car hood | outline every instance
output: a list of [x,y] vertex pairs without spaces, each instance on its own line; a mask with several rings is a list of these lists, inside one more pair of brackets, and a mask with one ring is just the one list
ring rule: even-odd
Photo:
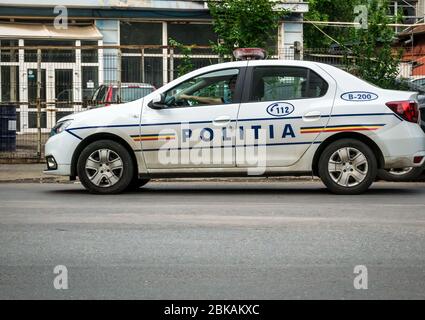
[[59,119],[58,122],[69,120],[73,120],[71,127],[81,126],[85,125],[88,126],[92,126],[105,125],[119,123],[125,123],[136,120],[136,118],[138,122],[140,118],[140,113],[143,103],[143,98],[128,103],[111,105],[106,107],[92,109],[75,113],[64,117]]

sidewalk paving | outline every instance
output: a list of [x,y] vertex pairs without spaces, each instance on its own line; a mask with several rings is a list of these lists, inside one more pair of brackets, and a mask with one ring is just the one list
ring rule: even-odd
[[64,182],[69,181],[69,177],[61,177],[49,176],[42,173],[46,168],[46,163],[34,163],[32,164],[0,164],[0,182]]
[[[0,164],[0,183],[11,182],[28,182],[51,183],[64,183],[69,182],[69,178],[67,177],[45,175],[42,171],[46,169],[46,164],[42,163],[35,163],[33,164]],[[313,181],[319,179],[309,176],[302,177],[278,177],[274,178],[254,177],[250,177],[250,181],[274,181],[278,180],[285,181],[299,180],[304,181]],[[182,181],[187,180],[194,181],[192,180],[211,181],[236,181],[241,180],[246,181],[246,178],[202,178],[188,179],[181,178],[177,179],[161,179],[161,181]]]

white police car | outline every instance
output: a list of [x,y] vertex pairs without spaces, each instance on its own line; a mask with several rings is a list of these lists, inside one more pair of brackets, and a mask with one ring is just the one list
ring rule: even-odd
[[425,160],[425,134],[420,127],[416,93],[381,89],[363,81],[337,68],[319,63],[296,61],[262,60],[258,61],[240,61],[214,65],[194,71],[175,80],[143,98],[123,105],[86,111],[62,118],[55,126],[45,148],[48,169],[44,173],[78,178],[90,192],[107,194],[121,192],[128,188],[141,186],[152,178],[261,175],[270,176],[315,174],[319,176],[331,192],[343,194],[356,194],[366,191],[375,179],[378,168],[400,168],[421,166]]

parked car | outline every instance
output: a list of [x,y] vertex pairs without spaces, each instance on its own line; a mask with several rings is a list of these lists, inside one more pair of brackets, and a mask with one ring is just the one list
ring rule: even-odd
[[411,84],[412,83],[417,86],[419,86],[425,89],[425,76],[417,76],[410,79]]
[[330,191],[339,194],[358,194],[366,191],[374,181],[379,168],[421,167],[425,162],[425,134],[419,125],[419,111],[416,93],[409,91],[385,90],[372,85],[336,67],[315,62],[279,60],[248,60],[212,65],[191,72],[172,81],[139,101],[73,114],[60,119],[52,130],[52,134],[45,146],[47,174],[69,176],[72,181],[78,176],[83,186],[93,193],[110,194],[142,186],[153,178],[231,176],[246,177],[254,175],[268,176],[313,174],[319,176]]
[[[57,94],[57,95],[55,99],[55,103],[59,105],[62,104],[62,105],[67,104],[72,104],[75,102],[74,99],[73,89],[66,89]],[[83,107],[86,107],[92,100],[93,95],[94,93],[94,89],[82,89],[82,97]]]
[[125,83],[121,85],[121,89],[117,84],[112,84],[100,85],[96,90],[93,95],[91,105],[87,108],[90,109],[95,108],[95,107],[108,106],[112,104],[118,104],[130,102],[137,100],[147,95],[156,90],[156,89],[153,85],[145,83]]
[[[400,90],[408,90],[418,92],[419,94],[417,98],[420,110],[421,124],[422,129],[425,131],[425,77],[419,77],[421,78],[407,79],[396,79],[396,86],[400,88]],[[424,172],[425,168],[424,166],[413,168],[414,167],[383,169],[379,170],[378,177],[383,180],[399,182],[413,180],[419,177]]]

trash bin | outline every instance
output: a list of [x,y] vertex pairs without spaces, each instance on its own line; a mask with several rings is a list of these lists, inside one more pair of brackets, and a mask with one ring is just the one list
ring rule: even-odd
[[16,151],[16,105],[0,105],[0,152],[11,152]]

